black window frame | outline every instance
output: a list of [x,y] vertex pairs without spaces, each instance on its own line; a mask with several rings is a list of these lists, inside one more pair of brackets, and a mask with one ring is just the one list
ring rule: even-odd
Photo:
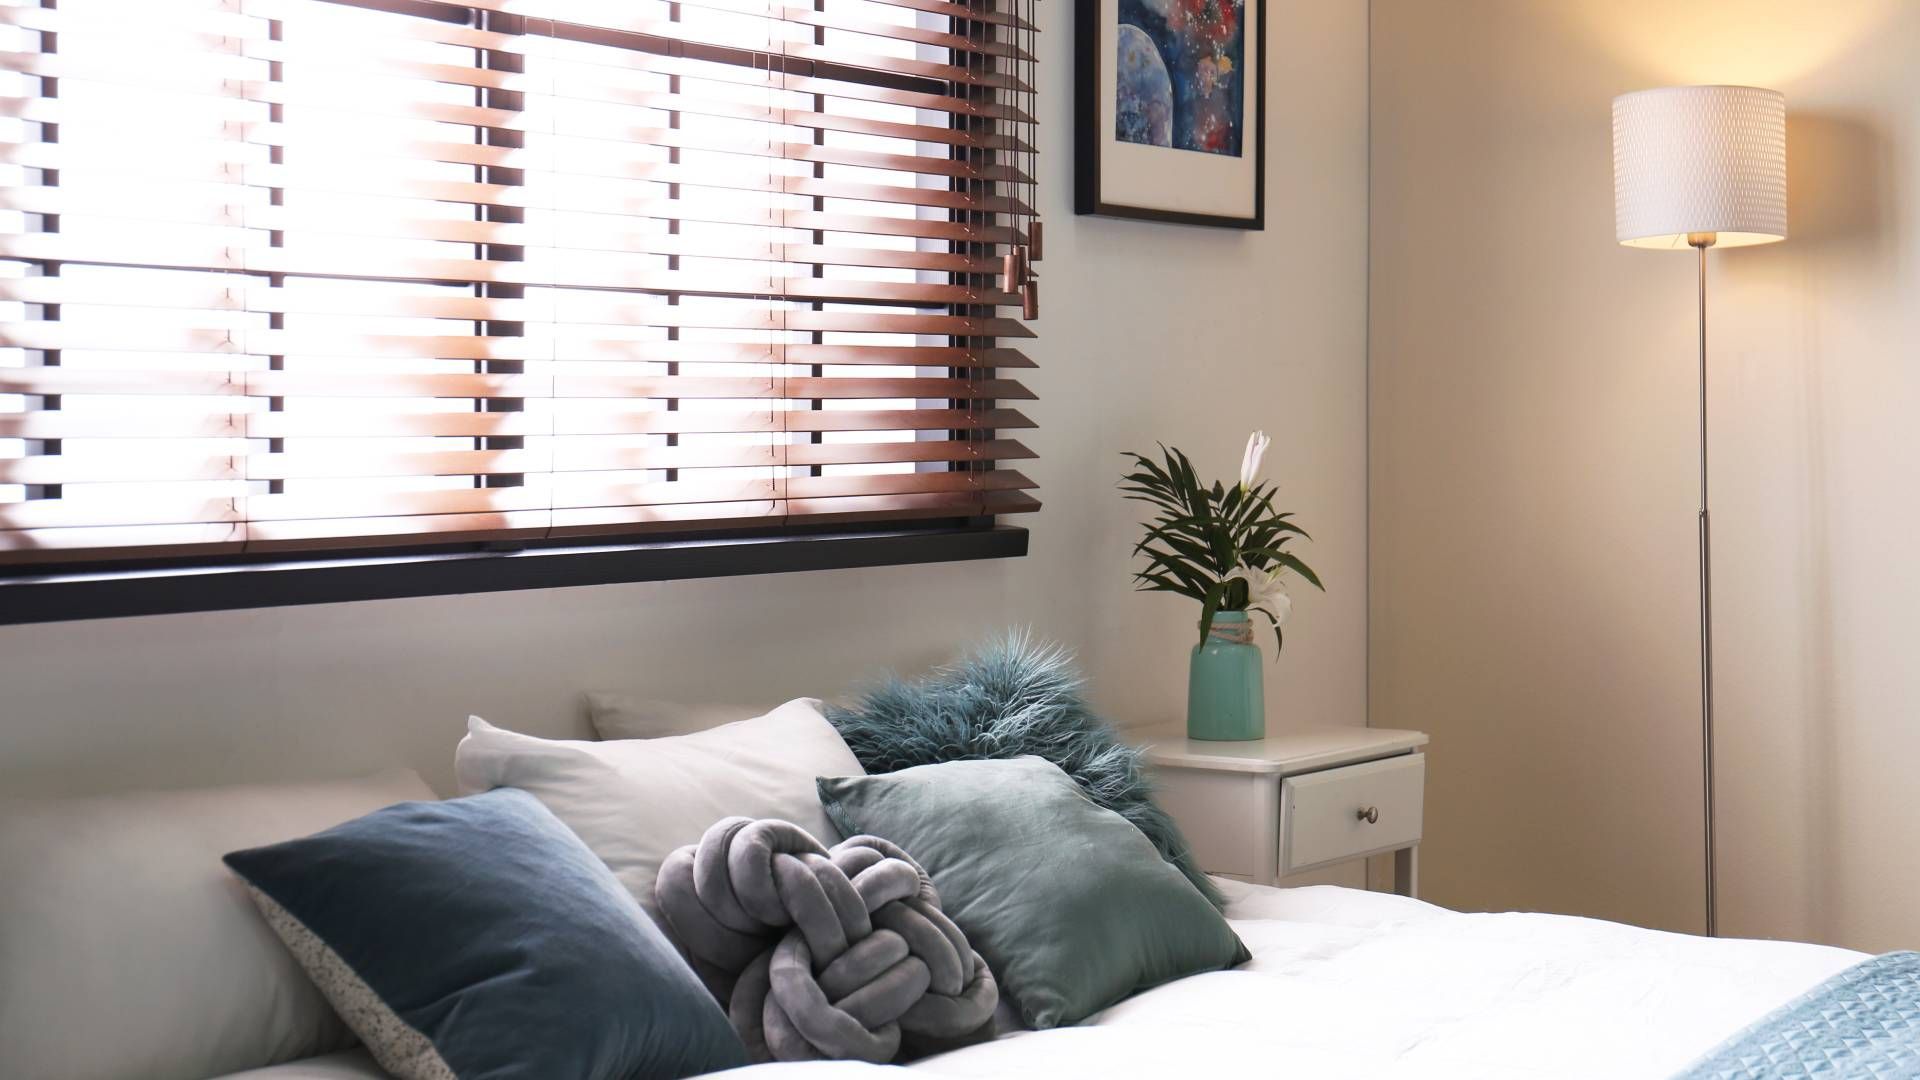
[[266,555],[89,564],[10,567],[0,578],[0,625],[8,625],[342,602],[1024,557],[1028,551],[1028,529],[981,518],[926,523],[887,530],[784,529],[776,531],[687,534],[632,543],[546,542],[474,545],[449,549],[346,550],[293,560]]

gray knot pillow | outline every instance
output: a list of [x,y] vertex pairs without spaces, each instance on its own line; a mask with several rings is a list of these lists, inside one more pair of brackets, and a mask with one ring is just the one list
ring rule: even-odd
[[835,1059],[888,1063],[908,1044],[909,1051],[945,1048],[987,1036],[999,994],[990,970],[944,911],[929,876],[904,850],[877,836],[854,836],[828,850],[807,831],[785,821],[732,817],[713,824],[697,844],[679,848],[667,858],[655,883],[655,903],[701,979],[725,1008],[753,1061]]

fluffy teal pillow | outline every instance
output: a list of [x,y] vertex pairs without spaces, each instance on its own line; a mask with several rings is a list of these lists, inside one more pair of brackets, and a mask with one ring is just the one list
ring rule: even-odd
[[956,663],[911,681],[895,678],[866,690],[849,706],[829,706],[828,718],[869,775],[944,761],[1039,756],[1060,767],[1097,804],[1124,817],[1217,908],[1225,901],[1201,868],[1171,817],[1152,801],[1139,748],[1122,743],[1108,723],[1089,708],[1082,696],[1082,678],[1065,650],[1015,630],[982,645]]
[[1094,804],[1073,780],[1046,759],[1027,756],[1009,760],[945,762],[875,776],[819,778],[822,805],[843,833],[880,835],[914,854],[931,876],[946,911],[984,958],[1028,1025],[1038,1030],[1072,1024],[1137,992],[1185,976],[1247,961],[1248,952],[1215,908],[1125,818]]

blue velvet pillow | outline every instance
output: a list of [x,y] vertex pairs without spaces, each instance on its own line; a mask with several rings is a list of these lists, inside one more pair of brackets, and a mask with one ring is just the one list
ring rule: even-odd
[[682,1077],[746,1064],[744,1049],[718,1006],[683,960],[601,861],[534,797],[515,789],[497,789],[463,799],[398,804],[304,839],[228,854],[224,861],[247,885],[263,915],[382,1067],[401,1080],[553,1080],[645,1080]]

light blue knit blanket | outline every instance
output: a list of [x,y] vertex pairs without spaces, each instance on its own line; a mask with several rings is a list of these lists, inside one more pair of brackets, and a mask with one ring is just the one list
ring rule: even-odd
[[1677,1080],[1735,1080],[1739,1078],[1802,1078],[1825,1080],[1920,1078],[1920,953],[1908,951],[1875,956],[1846,970],[1735,1035],[1685,1071]]

